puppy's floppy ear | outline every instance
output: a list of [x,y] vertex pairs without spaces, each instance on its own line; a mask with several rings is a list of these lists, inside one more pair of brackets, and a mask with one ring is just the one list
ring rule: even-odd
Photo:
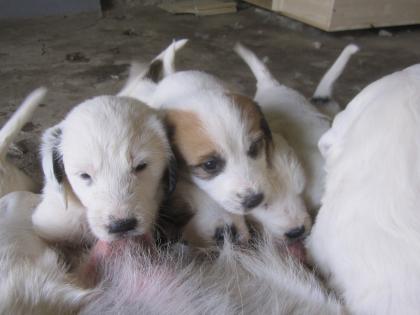
[[62,154],[61,155],[60,147],[62,131],[60,125],[55,126],[50,128],[45,131],[42,137],[41,153],[42,159],[42,167],[45,179],[45,184],[55,189],[59,192],[63,194],[63,199],[65,202],[65,190],[64,185],[65,173]]
[[258,103],[255,103],[255,104],[259,111],[261,115],[260,122],[260,126],[265,136],[266,142],[266,155],[268,164],[271,165],[271,157],[273,153],[274,149],[274,144],[271,130],[267,121],[263,113],[261,108]]
[[266,147],[265,147],[267,159],[268,164],[271,165],[271,157],[274,145],[271,130],[267,121],[259,104],[250,98],[246,96],[234,93],[228,93],[227,96],[232,98],[234,105],[237,106],[240,111],[242,118],[247,120],[249,125],[250,129],[255,131],[257,130],[261,131],[264,135]]
[[176,187],[177,179],[177,161],[173,153],[171,153],[168,163],[167,174],[166,173],[167,181],[167,196],[170,196],[174,191]]
[[171,144],[174,132],[174,128],[169,122],[167,118],[167,113],[160,112],[161,120],[163,123],[165,130],[166,137],[168,142],[169,149],[170,151],[168,160],[168,164],[165,176],[166,182],[166,189],[167,199],[173,193],[176,187],[177,177],[178,162],[173,150],[174,149]]

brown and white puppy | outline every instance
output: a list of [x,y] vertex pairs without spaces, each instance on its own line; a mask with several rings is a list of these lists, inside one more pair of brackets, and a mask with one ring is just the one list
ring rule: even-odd
[[[238,43],[234,49],[250,68],[257,80],[254,100],[260,105],[269,122],[270,127],[274,134],[278,134],[285,138],[293,148],[302,164],[307,178],[307,183],[303,193],[307,207],[314,213],[319,209],[324,188],[324,161],[318,149],[318,142],[321,136],[330,126],[330,118],[324,115],[299,92],[279,83],[271,74],[266,65],[250,50]],[[338,104],[332,100],[332,89],[335,81],[344,69],[349,59],[359,48],[354,45],[348,45],[321,81],[314,95],[313,100],[323,101],[322,108],[333,115],[333,108],[338,108]]]
[[[138,78],[129,80],[128,84],[141,85],[143,76],[148,84],[154,80],[155,84],[147,97],[149,105],[164,111],[171,141],[181,170],[181,178],[193,183],[222,208],[233,214],[244,215],[253,213],[259,209],[267,212],[274,211],[279,214],[276,219],[281,221],[281,228],[275,232],[281,238],[288,237],[288,232],[293,238],[302,236],[309,226],[310,221],[300,195],[300,188],[305,182],[299,163],[285,141],[274,141],[267,123],[258,105],[250,98],[233,92],[221,81],[209,74],[199,71],[189,71],[173,72],[173,59],[177,48],[175,43],[165,50],[172,56],[171,63],[164,57],[155,59],[146,70],[138,74]],[[282,166],[289,169],[297,175],[284,177],[273,164],[282,161]],[[165,69],[165,64],[172,64],[172,71],[161,71],[164,75],[157,75],[153,78],[144,74],[157,73],[159,69]],[[143,94],[129,93],[129,96],[145,99]],[[124,91],[136,91],[135,87],[126,86]],[[298,178],[299,185],[288,182]],[[284,189],[285,194],[279,194],[279,189]]]
[[162,123],[154,110],[134,99],[112,96],[99,96],[86,101],[74,108],[61,123],[47,130],[43,136],[42,151],[42,164],[45,177],[45,184],[42,195],[42,200],[35,210],[32,217],[36,232],[48,241],[78,243],[95,238],[105,241],[111,241],[127,236],[146,235],[152,232],[160,203],[165,194],[163,180],[165,172],[169,167],[169,187],[174,185],[171,167],[171,152],[164,128]]

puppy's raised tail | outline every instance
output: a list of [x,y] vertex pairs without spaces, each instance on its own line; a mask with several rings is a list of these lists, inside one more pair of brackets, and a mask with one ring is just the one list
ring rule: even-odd
[[250,50],[241,44],[237,43],[234,48],[234,50],[245,62],[247,64],[254,75],[257,81],[257,90],[265,87],[275,86],[279,84],[278,82],[272,75],[264,63]]
[[32,116],[33,113],[40,103],[44,97],[47,91],[47,89],[43,87],[40,87],[29,94],[17,110],[1,129],[0,132],[0,158],[4,158],[10,145],[16,137],[19,132]]
[[161,79],[175,72],[175,56],[177,51],[184,47],[188,40],[189,39],[174,40],[172,44],[171,44],[156,57],[152,61],[144,72],[144,68],[137,63],[132,63],[130,71],[129,78],[134,78],[140,76],[145,79],[149,79],[155,83],[159,82]]
[[188,41],[188,39],[183,39],[179,40],[173,41],[173,43],[166,48],[162,53],[157,56],[154,60],[162,60],[163,64],[163,77],[165,77],[175,72],[175,56],[176,52],[185,46],[185,45]]
[[325,103],[330,101],[332,97],[332,93],[334,84],[338,78],[342,73],[350,58],[353,54],[359,51],[359,47],[355,44],[351,44],[346,46],[334,63],[328,70],[324,75],[321,80],[316,89],[312,98],[312,102],[317,103]]

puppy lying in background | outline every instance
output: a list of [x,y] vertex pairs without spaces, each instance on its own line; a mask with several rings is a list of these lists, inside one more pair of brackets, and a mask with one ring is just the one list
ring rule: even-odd
[[118,242],[109,244],[106,249],[107,244],[98,244],[92,251],[99,250],[100,264],[104,273],[100,293],[95,300],[86,305],[80,313],[84,315],[91,314],[152,314],[167,315],[178,314],[199,315],[204,314],[225,315],[242,314],[246,315],[263,314],[292,315],[313,315],[344,314],[342,307],[334,297],[327,294],[313,274],[309,273],[300,265],[285,257],[271,241],[264,241],[252,250],[240,250],[232,245],[227,238],[225,245],[219,253],[205,252],[198,256],[184,251],[158,252],[151,255],[137,243],[122,244]]
[[32,210],[40,201],[40,195],[27,192],[13,192],[0,199],[0,314],[24,315],[29,314],[39,315],[56,314],[75,314],[80,308],[92,298],[93,291],[85,290],[78,286],[75,278],[68,272],[68,268],[60,260],[59,255],[34,233],[31,218]]
[[37,192],[39,187],[33,180],[11,163],[8,160],[6,156],[8,148],[16,137],[19,132],[31,117],[33,113],[46,94],[46,88],[38,88],[30,94],[27,97],[19,108],[0,130],[0,197],[1,197],[12,191],[19,191],[23,190]]
[[418,314],[420,309],[418,294],[420,290],[420,189],[419,164],[420,146],[420,65],[416,65],[387,76],[369,85],[352,100],[344,111],[337,115],[331,129],[320,139],[320,149],[326,160],[326,189],[318,216],[307,246],[318,267],[329,281],[331,286],[341,293],[352,314]]
[[62,122],[46,131],[42,140],[42,165],[45,177],[45,184],[42,194],[42,201],[36,208],[32,217],[36,232],[47,240],[57,242],[68,242],[74,244],[89,243],[95,238],[106,241],[110,241],[128,236],[142,235],[149,237],[153,229],[158,209],[166,191],[174,190],[174,167],[171,163],[171,151],[163,125],[154,110],[134,99],[111,96],[101,96],[90,99],[75,107]]
[[[251,69],[257,81],[257,90],[254,99],[260,106],[268,121],[270,128],[274,134],[281,134],[295,151],[303,166],[307,180],[303,195],[310,211],[316,211],[320,206],[320,202],[324,186],[324,162],[318,149],[317,144],[322,134],[329,128],[330,124],[328,117],[321,114],[306,98],[296,91],[281,84],[273,77],[263,62],[257,58],[254,53],[240,44],[236,45],[235,50]],[[343,70],[351,55],[359,49],[354,45],[348,45],[338,59],[319,84],[315,96],[318,99],[322,98],[327,103],[331,98],[332,86]]]
[[[170,134],[170,139],[179,162],[181,179],[196,185],[196,189],[190,190],[190,197],[184,190],[183,197],[187,200],[196,200],[195,195],[200,188],[200,202],[194,212],[196,216],[206,217],[211,215],[198,213],[208,211],[207,205],[216,202],[219,207],[235,215],[247,215],[260,209],[275,212],[279,228],[276,232],[281,239],[293,239],[300,238],[310,226],[310,221],[300,195],[304,179],[298,162],[293,152],[284,140],[278,141],[279,135],[274,141],[269,127],[258,105],[246,96],[233,93],[220,80],[206,73],[198,71],[188,71],[174,72],[174,62],[175,52],[184,45],[186,41],[180,41],[172,44],[145,69],[132,77],[119,95],[134,97],[146,101],[151,107],[163,109]],[[215,235],[225,224],[212,226],[214,232],[210,233],[207,227],[205,235]],[[236,231],[242,231],[245,221],[235,227]],[[197,226],[191,230],[199,231],[201,227],[197,218]],[[290,176],[282,177],[286,172],[294,173]],[[248,239],[244,233],[239,239]],[[205,196],[212,201],[204,202]],[[149,94],[144,97],[145,89]],[[237,217],[229,223],[237,221]],[[285,170],[279,173],[280,168]]]

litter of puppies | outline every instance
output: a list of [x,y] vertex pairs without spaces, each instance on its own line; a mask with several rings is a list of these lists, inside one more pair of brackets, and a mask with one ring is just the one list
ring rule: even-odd
[[416,314],[420,308],[416,293],[420,292],[420,259],[414,254],[420,245],[417,158],[420,144],[417,139],[420,116],[420,66],[416,65],[378,80],[361,91],[343,110],[332,98],[333,85],[358,47],[348,44],[321,80],[311,99],[280,83],[253,51],[238,43],[234,49],[255,75],[257,89],[254,97],[241,94],[213,75],[197,70],[176,71],[175,58],[188,40],[179,40],[172,43],[145,66],[134,63],[126,84],[116,96],[95,96],[74,107],[62,121],[44,131],[40,152],[44,181],[41,193],[25,174],[7,161],[5,152],[45,96],[46,89],[40,88],[31,93],[0,131],[0,310],[1,314],[349,314]]

